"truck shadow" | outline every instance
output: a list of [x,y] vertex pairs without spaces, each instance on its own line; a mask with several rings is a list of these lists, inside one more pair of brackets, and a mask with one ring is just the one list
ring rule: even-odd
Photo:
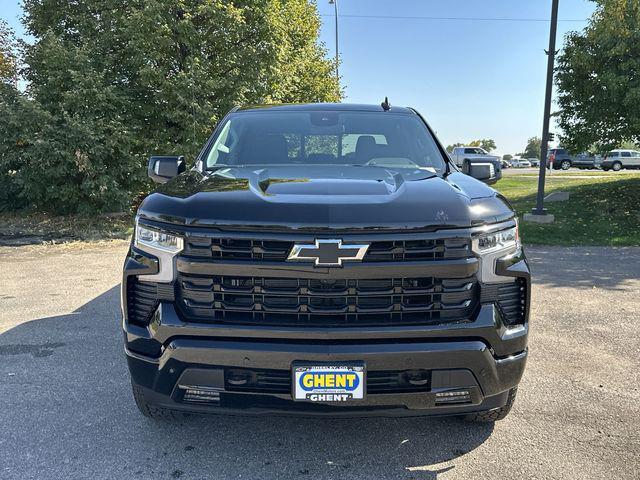
[[454,418],[408,418],[328,419],[324,418],[193,416],[175,423],[155,422],[138,414],[132,398],[122,345],[119,305],[119,287],[114,287],[70,314],[29,321],[0,334],[0,399],[4,405],[0,412],[0,423],[7,428],[3,438],[4,458],[13,460],[5,466],[10,477],[27,476],[36,470],[50,478],[92,478],[239,478],[361,478],[437,478],[439,474],[455,469],[456,459],[483,444],[493,431],[493,425],[470,424]]

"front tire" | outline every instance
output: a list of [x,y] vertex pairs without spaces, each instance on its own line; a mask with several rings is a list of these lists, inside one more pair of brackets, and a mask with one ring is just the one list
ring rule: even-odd
[[490,423],[504,419],[509,413],[515,401],[517,391],[517,387],[510,390],[509,393],[507,403],[502,407],[482,412],[479,412],[467,415],[465,418],[467,421],[483,423]]
[[174,421],[187,417],[183,413],[158,406],[147,401],[143,391],[139,386],[132,384],[132,392],[136,405],[139,410],[145,417],[155,419],[153,420]]
[[612,166],[613,171],[619,172],[622,168],[622,164],[619,162],[614,162]]
[[565,161],[562,161],[560,166],[562,170],[568,170],[571,166],[571,162],[567,160],[563,160]]

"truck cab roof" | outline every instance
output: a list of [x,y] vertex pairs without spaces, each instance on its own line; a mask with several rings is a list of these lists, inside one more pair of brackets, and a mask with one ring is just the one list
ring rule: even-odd
[[387,111],[393,113],[400,113],[416,115],[415,111],[409,107],[390,106],[388,110],[383,109],[382,105],[360,104],[338,103],[308,103],[304,104],[277,104],[253,105],[238,107],[234,110],[237,112],[276,111],[320,111],[369,112],[383,112]]

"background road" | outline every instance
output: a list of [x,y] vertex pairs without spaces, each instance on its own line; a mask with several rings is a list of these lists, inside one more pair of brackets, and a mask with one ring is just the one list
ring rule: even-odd
[[[610,171],[605,171],[598,169],[581,169],[574,167],[567,170],[547,170],[546,176],[566,176],[570,177],[577,176],[592,176],[611,177],[618,178],[625,175],[632,175],[638,172],[638,170],[625,169],[618,172]],[[523,168],[516,168],[512,167],[502,169],[503,176],[534,175],[539,175],[539,167]]]
[[173,424],[155,422],[140,416],[131,398],[119,324],[118,285],[121,265],[127,246],[124,241],[103,244],[18,247],[0,247],[0,479],[57,478],[134,479],[275,478],[506,478],[640,478],[640,346],[638,328],[640,305],[640,248],[528,248],[535,276],[529,362],[512,415],[492,426],[468,424],[456,419],[326,419],[211,417],[195,417]]
[[[606,172],[602,170],[593,170],[572,168],[568,170],[555,170],[551,171],[547,169],[546,176],[563,175],[567,175],[571,176],[583,174],[593,175],[597,173],[605,176],[609,176],[615,174],[620,174],[620,172]],[[516,168],[512,167],[502,169],[503,176],[514,176],[526,174],[539,174],[539,167],[523,168]]]

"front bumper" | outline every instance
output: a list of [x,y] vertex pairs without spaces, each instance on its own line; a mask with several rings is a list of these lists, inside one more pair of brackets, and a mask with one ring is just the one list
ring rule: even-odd
[[[176,308],[172,291],[157,293],[162,297],[147,327],[128,322],[126,309],[122,312],[126,354],[133,384],[141,388],[148,402],[171,409],[207,413],[284,414],[355,416],[366,415],[397,416],[462,414],[499,408],[507,403],[509,390],[517,386],[524,371],[527,354],[528,317],[530,292],[529,267],[523,254],[497,263],[495,273],[502,277],[518,277],[527,281],[525,324],[509,327],[503,320],[500,308],[492,301],[482,298],[471,322],[429,325],[321,328],[247,325],[210,324],[186,321]],[[293,402],[290,387],[292,364],[299,361],[326,363],[364,362],[368,373],[428,371],[428,384],[419,391],[398,390],[372,393],[367,387],[365,399],[342,404]],[[275,391],[258,387],[239,390],[228,381],[238,370],[248,372],[266,371],[289,383],[289,387]],[[123,281],[123,301],[126,296],[128,277],[157,272],[153,258],[132,249],[126,263]],[[461,403],[447,404],[437,399],[440,392],[468,391],[468,399]],[[371,275],[372,267],[364,265],[338,271],[331,271],[331,275]],[[456,263],[461,277],[483,268],[481,262]],[[444,266],[419,267],[424,271],[428,268],[455,268],[446,262],[435,262]],[[195,401],[189,391],[204,393]],[[402,269],[419,268],[409,263]],[[300,275],[301,267],[296,267],[295,274]]]
[[[471,412],[501,407],[506,403],[508,390],[517,385],[523,373],[527,354],[526,350],[504,358],[496,358],[484,342],[477,340],[464,340],[444,342],[425,341],[421,342],[389,343],[303,344],[299,343],[212,339],[176,339],[170,342],[160,358],[152,359],[127,350],[128,363],[133,383],[143,388],[147,396],[153,403],[169,408],[188,411],[218,413],[279,413],[357,415],[441,415]],[[364,400],[337,405],[294,402],[290,393],[242,392],[230,390],[226,377],[230,371],[261,369],[289,372],[295,361],[344,363],[355,359],[365,362],[367,371],[427,369],[430,373],[429,391],[396,393],[368,394]],[[438,404],[437,392],[468,390],[470,399],[459,405]],[[193,402],[186,400],[186,392],[194,390],[205,391],[213,395],[207,400],[197,399]]]
[[[124,332],[133,347],[144,329],[156,338],[167,338],[159,358],[125,348],[133,383],[144,389],[147,399],[158,405],[178,410],[215,413],[251,413],[322,415],[446,415],[467,413],[501,407],[507,402],[508,391],[519,383],[525,367],[527,326],[506,329],[500,326],[499,312],[491,305],[483,305],[472,327],[449,328],[445,331],[426,327],[419,331],[414,328],[400,329],[370,329],[366,331],[307,331],[305,340],[301,339],[301,332],[269,329],[270,333],[256,329],[204,328],[183,323],[171,303],[162,302],[153,323],[148,329],[130,326]],[[341,405],[294,402],[289,392],[234,391],[227,382],[229,371],[265,369],[271,371],[290,372],[292,364],[297,361],[342,363],[355,360],[363,361],[370,372],[381,371],[428,370],[430,377],[428,389],[418,392],[367,394],[364,400]],[[438,404],[436,398],[437,392],[467,390],[471,400],[458,405]],[[214,393],[212,402],[185,402],[185,394],[188,388]]]

